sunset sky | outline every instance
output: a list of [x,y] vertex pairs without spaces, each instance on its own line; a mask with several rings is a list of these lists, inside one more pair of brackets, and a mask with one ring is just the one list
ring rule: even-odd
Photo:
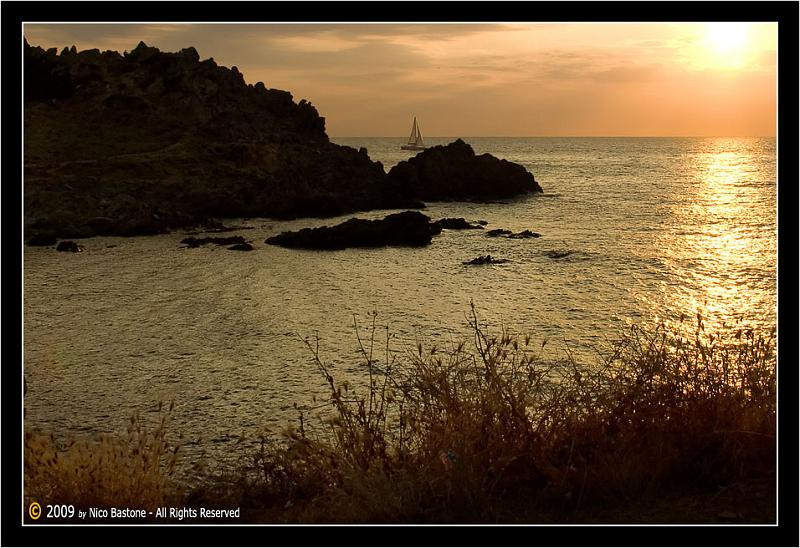
[[194,45],[203,60],[212,56],[220,66],[237,66],[249,84],[263,81],[268,87],[289,90],[297,101],[308,98],[326,119],[327,133],[332,136],[407,136],[413,115],[418,116],[425,137],[488,136],[775,136],[777,23],[605,23],[418,24],[25,24],[24,34],[30,44],[46,48],[76,45],[78,49],[131,50],[142,40],[167,52]]

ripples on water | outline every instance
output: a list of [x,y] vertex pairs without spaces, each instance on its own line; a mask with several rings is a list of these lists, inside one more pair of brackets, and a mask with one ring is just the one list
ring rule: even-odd
[[[482,231],[444,231],[426,248],[357,249],[327,252],[289,250],[262,244],[266,237],[286,230],[337,223],[345,219],[278,221],[263,219],[237,221],[257,228],[240,232],[257,246],[252,253],[237,253],[214,247],[186,249],[181,246],[182,233],[136,238],[95,238],[84,240],[85,253],[56,253],[53,248],[24,248],[24,362],[28,385],[25,425],[63,434],[120,430],[133,409],[155,413],[159,399],[175,399],[174,428],[196,447],[220,453],[240,434],[267,428],[275,432],[296,416],[292,403],[305,404],[325,390],[302,338],[319,335],[322,356],[344,377],[363,378],[352,320],[356,316],[366,337],[370,311],[378,311],[377,324],[389,327],[393,350],[413,349],[417,340],[443,345],[467,335],[466,315],[473,300],[481,318],[492,326],[527,333],[556,351],[567,344],[586,360],[629,324],[675,323],[682,313],[703,312],[708,329],[740,318],[766,332],[776,325],[776,187],[775,142],[771,139],[516,139],[468,138],[478,154],[485,152],[520,163],[533,172],[546,194],[503,204],[434,203],[425,212],[433,218],[454,217],[488,221],[487,229],[533,230],[543,235],[537,239],[487,238]],[[410,154],[399,150],[402,139],[337,139],[340,144],[366,147],[387,169]],[[512,260],[503,265],[463,266],[461,262],[485,254]],[[358,215],[367,218],[383,217],[386,210]]]

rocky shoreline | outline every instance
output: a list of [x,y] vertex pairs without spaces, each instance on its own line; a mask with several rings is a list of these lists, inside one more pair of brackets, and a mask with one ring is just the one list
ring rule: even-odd
[[211,59],[202,60],[194,47],[168,54],[141,42],[132,52],[58,50],[29,46],[26,41],[24,55],[25,77],[24,118],[24,239],[33,245],[59,238],[84,238],[99,235],[130,236],[164,233],[192,226],[213,227],[214,219],[266,217],[280,219],[333,216],[375,209],[422,209],[426,200],[490,200],[543,191],[532,175],[521,166],[484,154],[478,156],[462,139],[445,146],[432,147],[386,172],[381,164],[370,159],[366,151],[331,143],[325,131],[325,120],[307,100],[296,102],[288,91],[267,88],[265,83],[247,84],[237,67],[220,67]]

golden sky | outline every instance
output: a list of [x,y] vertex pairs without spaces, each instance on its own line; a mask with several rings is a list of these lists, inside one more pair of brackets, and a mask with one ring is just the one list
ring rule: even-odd
[[297,101],[308,98],[326,119],[327,133],[332,136],[407,136],[415,114],[426,137],[514,136],[770,136],[776,135],[777,23],[673,23],[351,24],[25,24],[23,33],[31,45],[47,48],[76,45],[78,49],[131,50],[142,40],[167,52],[194,45],[203,60],[212,56],[219,65],[238,67],[248,83],[263,81],[268,87],[289,90]]

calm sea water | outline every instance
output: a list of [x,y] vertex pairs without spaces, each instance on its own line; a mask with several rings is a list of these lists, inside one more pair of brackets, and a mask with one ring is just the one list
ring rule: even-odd
[[[525,165],[541,184],[545,194],[506,203],[431,203],[426,212],[431,218],[454,217],[488,221],[487,227],[540,232],[540,239],[519,240],[486,238],[484,231],[445,231],[426,248],[355,249],[330,252],[288,250],[263,244],[264,238],[285,230],[336,223],[345,219],[279,221],[260,219],[236,221],[256,228],[238,233],[252,240],[257,250],[244,254],[213,247],[186,250],[180,243],[184,233],[134,238],[93,238],[82,241],[85,253],[58,253],[52,248],[24,248],[24,366],[28,384],[25,406],[25,426],[66,436],[123,430],[132,411],[154,418],[159,400],[175,400],[171,430],[182,433],[189,461],[205,450],[212,455],[224,455],[241,433],[276,432],[298,416],[292,404],[306,405],[323,393],[323,381],[303,338],[319,336],[321,357],[343,378],[364,379],[353,321],[358,321],[362,338],[369,338],[370,313],[377,312],[378,346],[385,347],[387,325],[391,349],[402,353],[420,342],[442,345],[465,338],[471,301],[484,323],[531,335],[557,355],[567,347],[587,362],[628,324],[676,323],[681,314],[704,313],[707,329],[737,320],[766,332],[776,326],[776,152],[774,139],[624,138],[469,138],[474,149]],[[338,143],[365,148],[387,168],[412,154],[398,149],[405,139],[341,138]],[[506,264],[475,267],[460,263],[486,253],[512,261]],[[383,217],[387,210],[357,215],[366,218]],[[452,140],[428,139],[429,146]]]

